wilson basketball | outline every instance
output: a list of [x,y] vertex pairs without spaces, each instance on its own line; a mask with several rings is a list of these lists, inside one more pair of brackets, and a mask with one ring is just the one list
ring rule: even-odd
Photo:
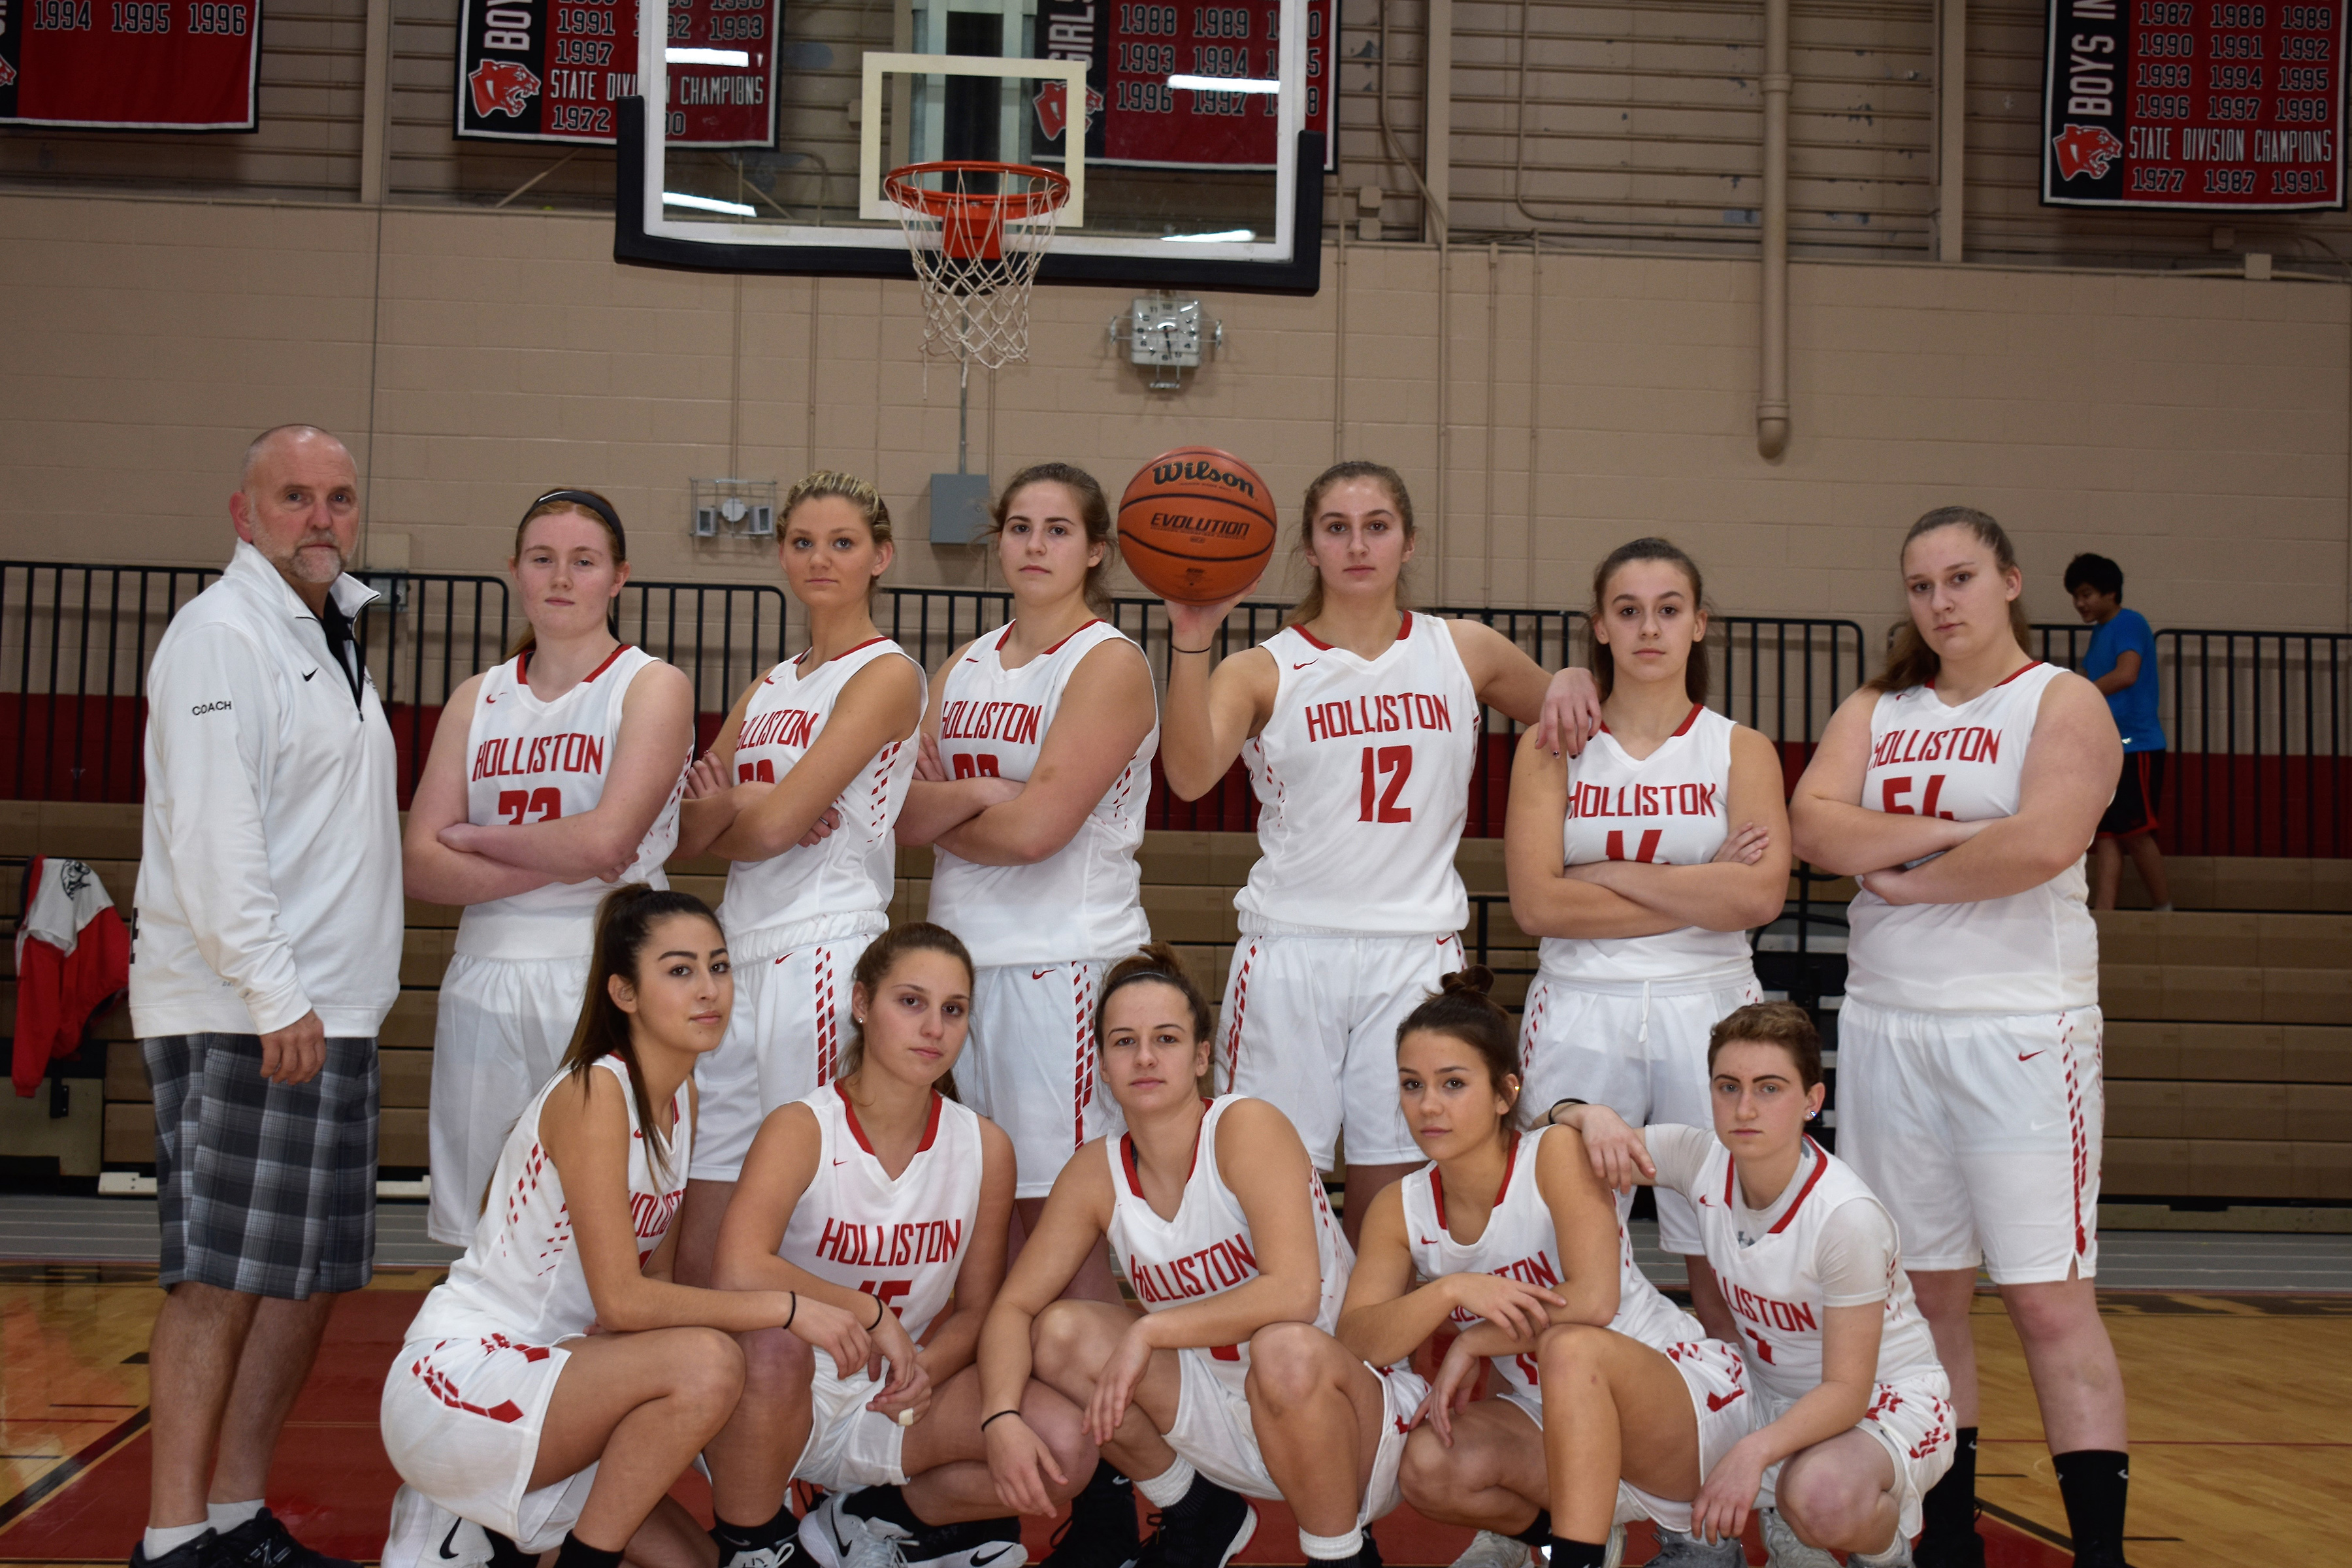
[[1273,552],[1278,532],[1276,508],[1265,482],[1246,464],[1227,452],[1205,447],[1185,447],[1157,457],[1133,478],[1121,499],[1118,520],[1118,546],[1128,565],[1146,586],[1167,600],[1192,605],[1213,604],[1243,592],[1260,575]]

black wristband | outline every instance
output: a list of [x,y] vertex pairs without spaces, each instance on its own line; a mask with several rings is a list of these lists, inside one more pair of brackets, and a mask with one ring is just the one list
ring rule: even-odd
[[1196,649],[1188,649],[1174,644],[1171,639],[1171,647],[1172,652],[1179,654],[1192,655],[1202,655],[1210,654],[1214,651],[1214,645]]
[[796,1290],[789,1293],[792,1298],[792,1304],[787,1319],[782,1328],[789,1330],[796,1318],[798,1302]]
[[984,1418],[978,1428],[984,1431],[988,1425],[997,1419],[1009,1415],[1016,1415],[1019,1412],[1012,1407],[997,1412]]
[[877,1330],[887,1314],[888,1310],[886,1304],[877,1296],[877,1316],[874,1322],[868,1326],[869,1333]]
[[1558,1110],[1567,1106],[1582,1106],[1590,1103],[1581,1100],[1570,1098],[1564,1098],[1554,1102],[1547,1112],[1546,1119],[1547,1124],[1557,1124],[1555,1120]]

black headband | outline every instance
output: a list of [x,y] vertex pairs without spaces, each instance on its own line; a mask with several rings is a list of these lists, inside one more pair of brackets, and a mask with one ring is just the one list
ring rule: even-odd
[[526,522],[530,512],[550,502],[562,501],[572,503],[593,512],[606,523],[612,533],[616,559],[625,561],[627,557],[625,530],[616,513],[607,502],[592,493],[576,489],[561,489],[545,492],[527,508]]

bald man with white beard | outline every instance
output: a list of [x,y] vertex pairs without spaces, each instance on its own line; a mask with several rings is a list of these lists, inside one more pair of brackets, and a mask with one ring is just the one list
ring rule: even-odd
[[223,576],[175,616],[158,645],[149,676],[146,783],[130,1003],[154,1091],[164,1300],[150,1342],[152,1472],[148,1527],[132,1568],[350,1568],[299,1544],[266,1506],[266,1485],[279,1432],[310,1370],[336,1294],[365,1286],[373,1269],[378,1097],[375,1037],[397,994],[402,940],[401,867],[393,739],[354,633],[353,619],[376,595],[345,572],[361,521],[356,470],[341,442],[312,426],[268,430],[251,444],[229,512],[238,542]]

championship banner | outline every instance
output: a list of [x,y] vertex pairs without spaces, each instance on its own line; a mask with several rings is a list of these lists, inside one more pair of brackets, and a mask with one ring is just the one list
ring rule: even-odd
[[0,123],[135,130],[250,132],[257,126],[256,83],[261,15],[260,0],[0,0]]
[[[637,0],[461,0],[455,135],[463,139],[611,145],[617,137],[616,99],[638,94]],[[781,0],[673,0],[668,12],[667,140],[709,147],[773,147],[775,141],[775,42],[781,30]]]
[[[1264,0],[1234,5],[1130,4],[1124,0],[1042,0],[1043,57],[1088,61],[1086,162],[1167,167],[1266,169],[1276,166],[1278,96],[1271,91],[1227,91],[1171,86],[1171,77],[1277,79],[1281,5]],[[1332,0],[1307,0],[1304,129],[1325,134],[1326,169],[1335,166],[1336,141],[1330,137],[1334,34]],[[1041,156],[1057,150],[1071,115],[1061,82],[1043,85],[1034,102]]]
[[2051,0],[2047,33],[2042,201],[2053,205],[2259,211],[2335,209],[2345,206],[2342,122],[2346,99],[2343,71],[2347,0],[2314,4],[2219,3],[2215,0]]

